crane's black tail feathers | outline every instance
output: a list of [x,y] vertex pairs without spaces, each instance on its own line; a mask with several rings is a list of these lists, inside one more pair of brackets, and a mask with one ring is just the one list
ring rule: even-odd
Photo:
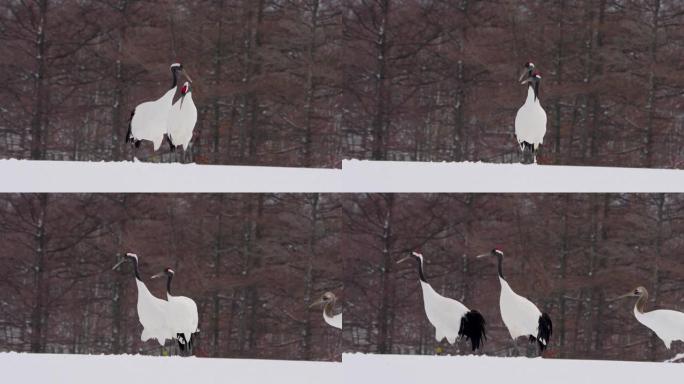
[[132,124],[132,119],[135,113],[135,108],[131,113],[128,126],[128,130],[126,136],[125,142],[129,143],[133,142],[132,131],[131,122]]
[[485,326],[486,322],[483,316],[477,310],[473,310],[468,312],[462,317],[458,336],[465,337],[471,341],[472,349],[474,351],[480,348],[486,339],[486,335]]
[[538,333],[536,338],[531,337],[530,341],[537,341],[539,348],[540,352],[543,352],[546,348],[548,346],[549,340],[552,334],[552,323],[551,319],[548,314],[542,313],[539,319],[538,326]]

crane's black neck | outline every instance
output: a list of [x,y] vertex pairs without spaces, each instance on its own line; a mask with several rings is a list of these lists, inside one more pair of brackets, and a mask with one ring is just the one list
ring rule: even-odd
[[496,252],[497,261],[498,265],[498,273],[501,278],[504,279],[503,270],[502,263],[503,265],[503,254]]
[[171,295],[171,283],[173,276],[174,275],[170,273],[168,274],[167,275],[167,294]]
[[539,97],[539,87],[540,83],[537,79],[537,81],[534,81],[534,84],[530,83],[530,86],[534,86],[533,87],[535,98],[535,102]]
[[139,273],[138,260],[137,258],[133,258],[134,273],[137,280],[138,279],[139,281],[143,281],[142,280]]
[[424,274],[423,263],[423,259],[419,257],[415,257],[418,262],[418,269],[420,280],[426,283],[427,283],[427,281]]
[[170,89],[173,89],[177,87],[178,78],[178,74],[179,70],[175,66],[171,71],[173,76],[172,85]]

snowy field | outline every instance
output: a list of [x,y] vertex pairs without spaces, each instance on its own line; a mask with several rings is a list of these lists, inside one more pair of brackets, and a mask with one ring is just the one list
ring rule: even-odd
[[615,192],[619,193],[638,192],[684,192],[684,170],[506,164],[482,163],[445,163],[343,160],[341,169],[292,168],[280,167],[204,165],[171,163],[39,161],[22,160],[0,160],[0,192],[240,192],[530,192]]
[[420,356],[396,355],[343,354],[343,374],[345,383],[390,383],[394,384],[441,383],[494,383],[517,384],[542,383],[557,384],[579,384],[612,383],[626,384],[635,383],[684,383],[684,364],[585,360],[544,359],[540,358],[504,358],[481,356]]
[[330,192],[340,192],[339,169],[293,168],[280,167],[196,165],[198,164],[122,162],[95,162],[0,160],[0,192],[132,192]]
[[341,363],[270,360],[163,357],[132,355],[77,355],[53,354],[0,353],[0,375],[2,383],[37,383],[102,384],[147,383],[181,384],[196,383],[209,384],[213,383],[260,384],[274,383],[283,384],[302,384],[341,383]]
[[639,168],[595,167],[538,165],[484,163],[480,162],[443,163],[344,160],[342,164],[345,192],[529,192],[616,192],[620,193],[635,192],[684,192],[684,170],[674,170]]

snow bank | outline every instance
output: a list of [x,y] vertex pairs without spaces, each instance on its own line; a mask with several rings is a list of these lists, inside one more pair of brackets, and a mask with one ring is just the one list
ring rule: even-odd
[[337,192],[341,189],[339,183],[339,169],[290,168],[282,167],[203,165],[172,163],[109,162],[35,161],[34,160],[0,160],[0,192]]
[[22,160],[0,160],[0,192],[221,192],[616,192],[684,192],[684,170],[563,166],[480,163],[445,163],[343,160],[341,169],[289,168],[281,167],[204,165],[171,163],[39,161]]
[[389,383],[396,384],[411,383],[504,383],[509,384],[550,383],[556,384],[611,383],[680,383],[684,374],[684,364],[637,362],[527,358],[505,358],[481,356],[422,356],[398,355],[343,354],[343,374],[345,383]]
[[684,170],[633,168],[505,164],[473,162],[449,163],[343,160],[342,165],[343,184],[346,192],[539,192],[684,192]]
[[263,384],[267,383],[290,384],[300,384],[341,383],[341,363],[293,361],[201,358],[159,357],[132,355],[77,355],[53,354],[0,353],[0,374],[4,383],[59,383],[82,384],[161,383],[167,384],[214,383]]

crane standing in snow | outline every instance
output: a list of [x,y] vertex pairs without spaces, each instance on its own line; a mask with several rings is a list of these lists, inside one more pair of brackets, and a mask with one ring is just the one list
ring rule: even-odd
[[412,258],[418,261],[418,266],[419,279],[422,289],[425,312],[429,321],[435,328],[435,339],[440,343],[445,337],[450,344],[456,343],[457,337],[465,337],[471,341],[471,346],[473,351],[481,347],[484,340],[486,340],[485,321],[482,315],[477,310],[470,310],[463,304],[453,299],[441,295],[436,292],[427,281],[424,274],[423,265],[423,257],[421,253],[413,252],[408,256],[401,259],[396,263],[401,263]]
[[539,88],[541,80],[541,75],[536,71],[533,63],[527,62],[520,79],[522,85],[528,84],[528,92],[526,101],[519,109],[516,115],[515,122],[515,134],[524,158],[528,152],[530,154],[536,164],[536,153],[543,140],[546,130],[547,116],[539,101]]
[[139,147],[141,140],[148,140],[153,142],[155,152],[159,149],[164,139],[164,135],[167,129],[168,120],[177,86],[179,74],[182,74],[190,80],[181,63],[175,63],[170,66],[172,77],[172,85],[168,91],[159,99],[142,103],[135,107],[131,114],[126,141],[134,144],[136,148]]
[[335,328],[342,329],[342,313],[336,314],[333,312],[335,304],[337,300],[336,296],[331,292],[325,292],[320,298],[320,299],[313,303],[309,306],[310,308],[316,306],[323,305],[323,318],[326,323]]
[[549,339],[552,333],[552,322],[548,314],[542,312],[528,299],[515,293],[504,278],[502,267],[504,253],[498,249],[494,249],[490,252],[477,256],[479,258],[490,256],[496,257],[498,261],[498,274],[501,287],[500,298],[500,308],[502,320],[509,331],[511,336],[514,341],[522,336],[529,337],[530,342],[537,342],[540,353],[544,351],[548,344]]
[[193,136],[193,132],[197,119],[197,109],[193,101],[192,94],[192,89],[189,82],[185,82],[181,88],[181,96],[172,106],[169,116],[167,128],[167,137],[170,143],[170,147],[172,151],[178,146],[182,146],[186,152]]
[[174,335],[169,324],[168,314],[168,302],[153,296],[141,279],[139,272],[138,256],[132,253],[128,253],[111,269],[113,270],[117,268],[125,262],[131,262],[134,267],[134,271],[137,287],[137,307],[138,317],[143,329],[140,339],[144,342],[150,339],[156,339],[163,348],[167,339],[173,339]]
[[167,309],[168,322],[174,336],[177,340],[181,352],[186,352],[192,355],[193,343],[198,331],[198,312],[196,303],[190,298],[183,296],[171,296],[171,285],[172,279],[175,273],[172,269],[167,267],[161,272],[151,277],[153,279],[165,276],[167,277],[167,298],[168,302]]
[[662,309],[644,312],[645,305],[648,300],[648,291],[643,286],[639,286],[632,291],[617,298],[638,297],[634,307],[634,315],[639,322],[652,330],[663,342],[669,350],[673,341],[684,341],[684,313],[672,310]]

